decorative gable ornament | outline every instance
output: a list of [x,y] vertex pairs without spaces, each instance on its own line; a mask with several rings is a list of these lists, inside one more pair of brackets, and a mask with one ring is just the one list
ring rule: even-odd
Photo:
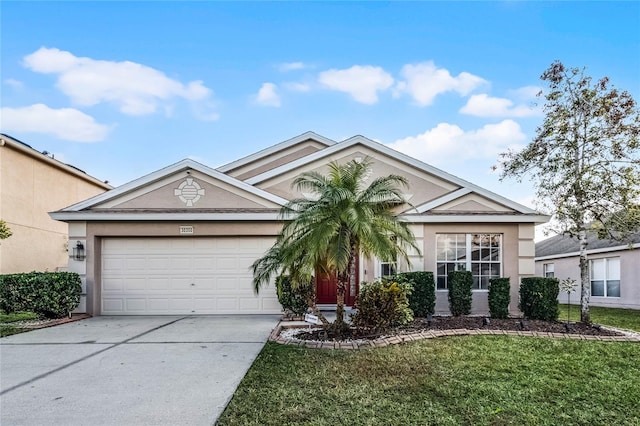
[[174,195],[178,197],[188,207],[192,207],[201,197],[205,195],[205,190],[192,178],[186,178],[174,191]]

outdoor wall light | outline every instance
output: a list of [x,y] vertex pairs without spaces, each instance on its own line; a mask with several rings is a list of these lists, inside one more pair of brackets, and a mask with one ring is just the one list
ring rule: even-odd
[[75,247],[73,247],[73,254],[72,256],[74,260],[82,261],[86,258],[85,249],[84,245],[79,241],[77,241]]

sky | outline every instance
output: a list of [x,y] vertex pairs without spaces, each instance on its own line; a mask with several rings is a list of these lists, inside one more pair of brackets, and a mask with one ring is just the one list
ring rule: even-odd
[[501,152],[527,145],[543,118],[537,93],[544,88],[539,77],[556,59],[571,67],[583,67],[595,80],[607,75],[615,87],[626,90],[640,101],[640,2],[363,2],[178,2],[166,1],[32,2],[1,1],[0,6],[1,39],[0,50],[0,131],[117,186],[189,157],[214,168],[308,131],[339,141],[360,134],[520,203],[535,208],[532,182],[499,181],[499,174],[491,170]]

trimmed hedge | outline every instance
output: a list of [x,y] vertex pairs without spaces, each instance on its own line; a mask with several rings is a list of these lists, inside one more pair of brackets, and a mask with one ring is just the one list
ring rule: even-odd
[[399,282],[407,282],[411,284],[413,288],[412,292],[409,296],[409,307],[413,312],[415,317],[425,317],[429,314],[433,315],[435,312],[436,294],[434,277],[432,272],[422,271],[416,271],[414,272],[407,272],[396,275],[395,279]]
[[369,283],[363,282],[361,285],[356,304],[357,311],[352,316],[352,324],[358,327],[364,327],[379,331],[383,331],[396,326],[407,324],[413,320],[413,313],[409,307],[408,297],[412,290],[410,283],[383,280]]
[[559,289],[559,280],[556,278],[532,277],[522,278],[520,289],[520,308],[526,318],[553,321],[557,320],[559,315],[558,299]]
[[451,271],[448,276],[448,295],[450,310],[453,316],[467,315],[471,314],[473,277],[471,271]]
[[491,318],[503,319],[508,318],[509,313],[510,293],[510,278],[493,278],[489,280],[489,290],[488,297],[489,309]]
[[48,318],[60,318],[68,315],[79,305],[81,292],[81,281],[78,273],[66,272],[32,272],[28,273],[0,275],[0,308],[6,313],[13,313],[21,311],[30,311]]
[[315,289],[314,290],[313,280],[298,284],[295,289],[289,276],[281,275],[276,280],[277,297],[284,310],[291,312],[296,315],[300,315],[304,314],[309,306],[309,300],[312,300]]

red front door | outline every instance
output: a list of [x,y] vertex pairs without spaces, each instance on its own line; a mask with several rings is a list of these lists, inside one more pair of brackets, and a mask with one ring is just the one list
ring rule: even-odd
[[[337,298],[336,292],[337,288],[337,278],[335,274],[328,275],[316,271],[316,300],[318,304],[336,304]],[[352,307],[356,298],[359,287],[359,259],[356,258],[356,273],[355,282],[356,284],[354,289],[350,288],[351,286],[347,284],[347,287],[345,293],[345,304]]]

